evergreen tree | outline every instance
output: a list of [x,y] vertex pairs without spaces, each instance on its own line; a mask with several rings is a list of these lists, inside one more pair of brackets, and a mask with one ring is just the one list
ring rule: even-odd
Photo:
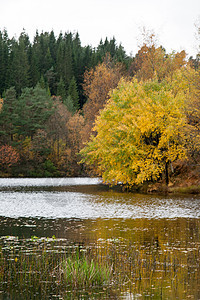
[[72,55],[71,42],[68,36],[67,41],[65,37],[65,40],[61,40],[61,36],[60,35],[60,40],[58,45],[57,58],[56,71],[59,77],[62,77],[68,88],[71,79],[73,76],[73,72]]
[[127,63],[127,58],[122,46],[117,46],[115,38],[114,38],[109,41],[106,37],[105,42],[101,41],[97,49],[92,49],[90,46],[82,47],[78,32],[74,34],[68,32],[64,34],[60,33],[57,39],[53,31],[49,32],[42,32],[39,34],[37,30],[32,44],[30,43],[29,36],[23,31],[18,39],[12,38],[10,40],[5,29],[2,33],[0,30],[0,96],[8,89],[13,86],[16,88],[17,96],[20,96],[22,89],[26,87],[35,87],[42,76],[48,84],[51,94],[56,94],[60,78],[64,81],[66,90],[68,90],[71,81],[74,75],[76,83],[76,87],[79,95],[79,103],[81,108],[86,101],[82,86],[85,71],[95,66],[100,62],[102,62],[107,52],[109,52],[116,62],[118,61]]
[[67,107],[68,111],[74,114],[76,110],[75,105],[74,107],[74,103],[70,95],[64,99],[63,104]]
[[12,48],[11,50],[13,55],[12,55],[10,63],[11,63],[10,78],[10,84],[14,86],[15,86],[17,94],[18,96],[21,92],[22,88],[30,86],[29,85],[29,72],[28,51],[28,38],[26,34],[22,33],[19,38],[19,42],[18,42],[13,39],[12,42]]
[[18,137],[22,137],[22,140],[29,136],[32,139],[37,130],[45,128],[45,124],[48,119],[52,113],[52,103],[50,98],[45,89],[43,89],[38,85],[34,88],[27,88],[23,89],[21,96],[19,98],[18,103],[16,109],[16,114],[17,116],[15,120],[15,131]]
[[76,81],[74,76],[73,76],[70,83],[68,91],[68,96],[70,96],[73,102],[75,109],[78,110],[79,108],[79,97],[77,87]]
[[72,51],[73,59],[73,68],[76,80],[77,81],[79,81],[82,74],[82,52],[81,43],[78,32],[77,32],[74,39],[73,40],[73,53]]
[[55,69],[56,61],[56,57],[57,49],[56,40],[53,30],[50,32],[49,39],[49,46],[51,57],[53,62],[53,66]]
[[48,90],[47,85],[44,79],[43,74],[40,79],[39,84],[40,88],[45,89],[47,90],[47,88]]
[[51,69],[53,65],[53,60],[51,56],[50,49],[48,48],[44,58],[44,69],[47,70]]
[[2,109],[1,108],[0,115],[0,128],[1,142],[7,143],[11,143],[13,141],[13,137],[15,130],[15,126],[16,112],[15,110],[18,103],[17,99],[16,98],[16,92],[14,86],[6,91]]
[[66,91],[64,82],[61,76],[60,79],[60,80],[57,87],[57,96],[60,96],[62,99],[63,101],[63,103],[66,98]]
[[8,65],[9,51],[8,42],[9,44],[8,37],[6,30],[5,29],[2,33],[0,30],[0,94],[1,96],[6,89],[7,87],[7,79]]
[[56,72],[55,72],[53,67],[51,67],[45,74],[45,76],[50,92],[51,95],[55,95],[56,93],[56,76],[57,78],[56,74],[57,76]]
[[30,86],[35,87],[39,80],[40,80],[40,76],[39,63],[37,55],[35,51],[34,46],[31,45],[29,51],[29,61],[30,69],[29,67],[30,81]]

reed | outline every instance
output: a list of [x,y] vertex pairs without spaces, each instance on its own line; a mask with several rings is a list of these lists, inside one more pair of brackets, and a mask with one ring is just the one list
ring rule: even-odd
[[[149,245],[147,248],[143,245],[138,245],[119,239],[97,241],[96,244],[84,247],[77,245],[67,245],[59,247],[55,238],[47,242],[41,243],[36,237],[30,241],[31,245],[25,245],[20,248],[19,245],[15,245],[10,244],[0,248],[0,289],[6,296],[11,295],[11,299],[21,299],[15,295],[25,295],[25,299],[59,299],[58,295],[62,295],[66,300],[65,296],[73,294],[73,299],[88,299],[90,294],[94,294],[96,290],[98,295],[102,293],[107,293],[104,299],[111,299],[110,292],[120,295],[129,291],[133,294],[142,294],[150,296],[157,294],[158,299],[173,299],[174,295],[178,295],[179,299],[185,299],[187,294],[196,296],[198,292],[195,287],[188,291],[189,288],[198,276],[200,270],[199,265],[200,250],[199,247],[194,247],[189,251],[176,248],[173,249],[164,245],[160,246],[156,244]],[[87,294],[86,298],[82,297],[83,293]]]
[[73,288],[78,288],[78,289],[82,288],[95,287],[102,287],[109,284],[112,278],[112,265],[108,265],[107,263],[99,263],[95,258],[91,258],[90,252],[84,252],[80,255],[79,250],[75,254],[68,257],[63,261],[59,269],[62,280],[67,285]]
[[107,264],[98,262],[90,250],[86,251],[82,251],[76,244],[72,247],[66,247],[63,251],[55,250],[55,244],[50,245],[43,244],[42,247],[36,238],[31,241],[32,246],[27,249],[10,246],[5,249],[5,247],[0,247],[0,290],[4,291],[5,295],[12,295],[12,299],[17,299],[17,295],[26,293],[26,298],[31,299],[47,299],[49,294],[56,295],[62,294],[66,292],[66,288],[72,291],[75,289],[76,291],[93,289],[96,288],[103,291],[106,286],[108,286],[111,281],[112,275],[112,267]]

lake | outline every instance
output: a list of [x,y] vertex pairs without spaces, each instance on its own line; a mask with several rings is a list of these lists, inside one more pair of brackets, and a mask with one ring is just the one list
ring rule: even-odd
[[[10,251],[14,247],[19,248],[35,237],[40,241],[54,237],[61,249],[77,245],[83,249],[94,248],[101,252],[102,257],[114,261],[115,273],[121,274],[120,278],[127,278],[109,286],[109,291],[103,292],[92,291],[84,297],[86,291],[79,291],[77,299],[184,299],[188,298],[200,300],[200,195],[173,195],[141,194],[122,192],[118,189],[112,190],[102,184],[99,178],[73,178],[7,179],[1,178],[0,183],[0,230],[1,234],[0,245],[4,252],[8,251],[8,260]],[[13,294],[12,288],[8,292],[5,281],[0,287],[0,299],[23,299],[21,292]],[[72,295],[73,291],[69,291],[61,295],[54,295],[54,299],[75,299]],[[52,299],[50,295],[46,294],[46,299]],[[36,294],[33,295],[29,299],[36,299]]]

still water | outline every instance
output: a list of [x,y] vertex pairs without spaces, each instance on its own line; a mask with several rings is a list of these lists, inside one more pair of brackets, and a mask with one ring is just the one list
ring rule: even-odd
[[[119,293],[112,299],[200,299],[200,195],[149,195],[129,193],[123,193],[119,190],[111,190],[102,184],[100,179],[94,178],[51,179],[0,179],[0,223],[1,243],[5,243],[6,239],[28,240],[31,236],[44,237],[55,237],[69,244],[78,243],[85,247],[97,244],[108,252],[112,250],[117,252],[118,260],[123,261],[123,267],[118,266],[118,272],[129,272],[126,263],[129,259],[134,266],[134,271],[129,279],[129,283],[119,288]],[[106,300],[112,297],[102,296]],[[90,299],[98,298],[94,295]]]

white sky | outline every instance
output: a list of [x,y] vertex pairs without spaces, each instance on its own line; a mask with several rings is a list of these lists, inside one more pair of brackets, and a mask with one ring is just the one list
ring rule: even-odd
[[140,35],[140,28],[144,26],[148,29],[153,30],[158,36],[159,40],[159,44],[166,48],[167,52],[185,50],[190,55],[196,56],[198,43],[195,37],[196,29],[194,25],[200,17],[200,0],[0,0],[0,9],[1,13],[0,22],[0,30],[7,29],[9,37],[16,36],[17,38],[24,28],[31,39],[35,34],[37,28],[40,34],[41,30],[50,32],[53,29],[56,36],[62,31],[63,33],[69,31],[73,32],[78,31],[82,45],[90,45],[96,47],[102,37],[103,41],[107,35],[110,40],[114,35],[118,44],[121,42],[127,53],[135,55],[138,50],[138,38]]

